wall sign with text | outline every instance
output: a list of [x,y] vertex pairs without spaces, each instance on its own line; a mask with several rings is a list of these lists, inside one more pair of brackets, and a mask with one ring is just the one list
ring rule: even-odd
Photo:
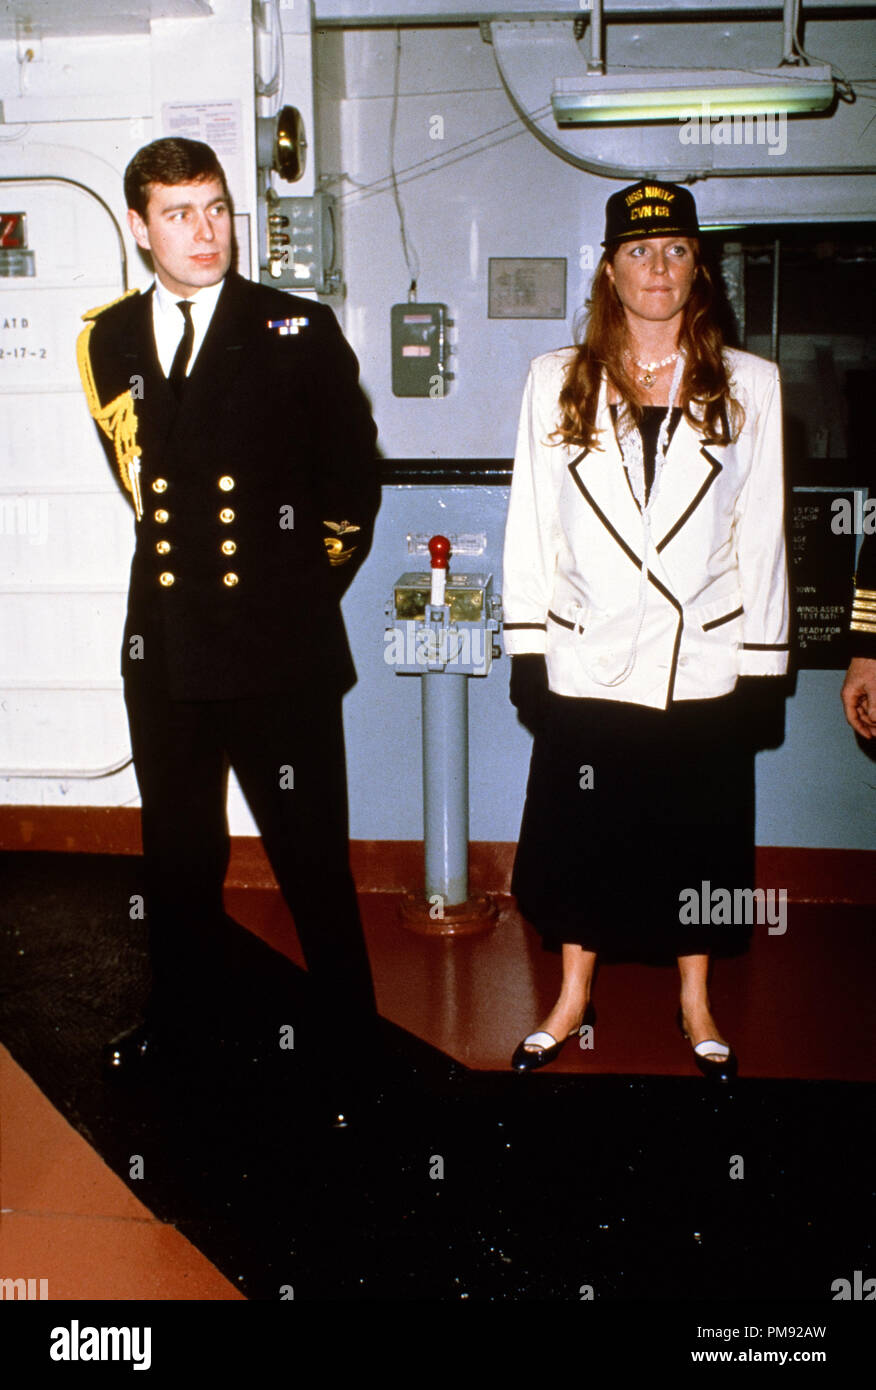
[[849,626],[854,569],[860,533],[872,514],[861,489],[794,488],[792,495],[789,562],[791,594],[795,620],[793,627],[797,669],[843,669],[848,659],[846,640]]
[[488,266],[489,300],[488,318],[501,318],[564,319],[566,311],[566,258],[490,258]]
[[27,248],[27,230],[26,213],[20,212],[0,212],[0,276],[8,278],[33,276],[35,272],[33,251]]

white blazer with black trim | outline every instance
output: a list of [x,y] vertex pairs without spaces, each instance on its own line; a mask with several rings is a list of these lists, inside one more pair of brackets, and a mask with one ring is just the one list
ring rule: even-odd
[[600,450],[551,444],[548,438],[559,422],[558,398],[573,347],[542,355],[532,362],[523,397],[505,539],[503,590],[505,648],[509,655],[545,652],[550,689],[565,696],[612,699],[665,709],[671,700],[713,698],[732,691],[739,675],[782,675],[788,664],[788,590],[784,534],[781,399],[778,369],[773,364],[745,352],[726,350],[732,393],[745,409],[745,424],[735,444],[711,444],[682,417],[669,444],[652,513],[646,606],[631,673],[615,684],[635,642],[643,544],[642,517],[627,477],[602,382],[597,416]]

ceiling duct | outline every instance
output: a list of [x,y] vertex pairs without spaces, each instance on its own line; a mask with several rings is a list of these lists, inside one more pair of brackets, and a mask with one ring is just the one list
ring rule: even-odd
[[[835,99],[835,83],[829,64],[811,65],[795,39],[799,10],[798,0],[787,0],[785,11],[785,51],[781,67],[760,72],[707,69],[683,73],[625,66],[614,74],[605,72],[602,0],[595,0],[585,30],[582,20],[495,20],[485,26],[503,85],[520,117],[541,142],[566,161],[589,172],[610,178],[635,179],[649,174],[682,183],[712,177],[861,174],[876,172],[869,103]],[[830,115],[793,115],[793,138],[775,159],[778,148],[767,149],[768,122],[785,122],[796,101],[799,107],[830,109]],[[824,128],[830,128],[830,152],[826,158]]]
[[186,19],[209,17],[213,12],[211,0],[5,0],[0,6],[0,39],[36,40],[43,38],[97,36],[112,36],[148,33],[152,22],[163,19]]

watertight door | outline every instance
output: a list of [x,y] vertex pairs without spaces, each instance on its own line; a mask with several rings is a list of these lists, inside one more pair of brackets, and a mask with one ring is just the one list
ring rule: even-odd
[[[74,347],[84,311],[116,298],[124,289],[123,251],[117,223],[105,205],[87,189],[62,178],[0,179],[0,650],[0,801],[33,804],[69,801],[104,805],[122,799],[130,768],[119,778],[110,770],[128,763],[129,748],[119,672],[119,651],[127,576],[133,544],[133,518],[114,482],[94,430],[79,383]],[[109,792],[107,775],[118,784],[115,793]]]

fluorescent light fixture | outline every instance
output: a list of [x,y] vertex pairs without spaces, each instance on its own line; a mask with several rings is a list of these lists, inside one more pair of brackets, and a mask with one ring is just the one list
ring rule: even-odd
[[829,65],[753,71],[721,70],[668,71],[639,69],[611,75],[588,75],[555,79],[552,97],[553,114],[559,127],[631,121],[635,122],[762,114],[802,114],[826,110],[834,101],[834,83]]

